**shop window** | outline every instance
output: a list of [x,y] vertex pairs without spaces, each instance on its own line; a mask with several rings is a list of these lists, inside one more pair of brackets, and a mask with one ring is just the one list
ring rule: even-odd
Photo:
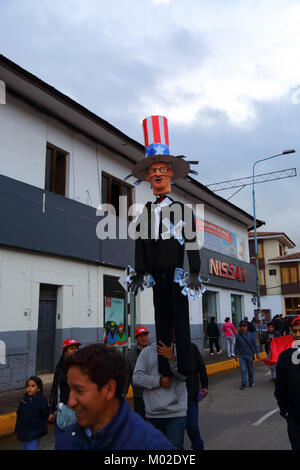
[[108,174],[103,172],[102,175],[102,204],[111,204],[114,208],[117,216],[121,215],[120,214],[119,199],[120,196],[127,196],[127,214],[129,208],[132,204],[133,200],[133,187],[114,177]]
[[242,297],[241,295],[237,295],[231,294],[231,306],[232,322],[234,325],[237,330],[239,324],[242,319]]
[[104,306],[103,310],[104,314],[104,343],[108,346],[117,348],[121,351],[126,352],[128,347],[128,338],[130,335],[130,331],[134,331],[135,325],[135,298],[134,294],[130,294],[130,325],[126,319],[126,314],[128,316],[127,294],[120,284],[117,277],[108,276],[104,276]]
[[45,190],[64,196],[66,191],[66,165],[67,153],[59,149],[48,144],[46,150],[46,157],[45,180]]

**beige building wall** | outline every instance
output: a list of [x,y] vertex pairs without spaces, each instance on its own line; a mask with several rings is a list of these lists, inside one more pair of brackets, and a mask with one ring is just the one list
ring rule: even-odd
[[[263,245],[264,249],[265,269],[265,284],[267,288],[267,295],[277,295],[281,294],[281,285],[280,264],[271,264],[267,261],[280,255],[279,242],[276,240],[264,240]],[[276,276],[270,275],[268,271],[272,269],[276,269]]]
[[263,242],[265,263],[268,263],[268,260],[276,257],[280,255],[279,247],[279,243],[277,240],[271,239],[270,240],[266,239]]

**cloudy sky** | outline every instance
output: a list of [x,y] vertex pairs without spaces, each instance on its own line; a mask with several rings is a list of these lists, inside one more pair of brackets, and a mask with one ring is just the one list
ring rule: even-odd
[[[297,153],[257,165],[257,174],[297,167],[300,156],[300,0],[151,0],[0,0],[0,49],[1,53],[104,118],[130,136],[143,143],[141,120],[151,114],[164,114],[169,119],[170,147],[172,154],[184,154],[200,161],[198,179],[205,185],[235,178],[251,176],[254,161],[279,153],[288,148],[295,148]],[[295,241],[300,252],[299,200],[300,196],[299,177],[256,185],[257,217],[267,222],[263,230],[284,231]],[[252,214],[251,187],[246,187],[230,201]],[[227,199],[233,194],[232,190],[217,193]]]

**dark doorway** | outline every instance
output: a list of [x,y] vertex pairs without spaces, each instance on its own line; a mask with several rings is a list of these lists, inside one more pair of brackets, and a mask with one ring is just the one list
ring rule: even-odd
[[36,371],[37,374],[44,374],[53,372],[54,368],[55,335],[56,333],[56,313],[57,291],[57,286],[42,284],[40,286],[39,315],[38,322],[37,342]]
[[217,322],[217,294],[214,292],[206,291],[202,297],[202,301],[203,323],[203,347],[204,349],[209,347],[209,342],[207,334],[207,327],[210,320],[213,315],[216,319],[216,324]]

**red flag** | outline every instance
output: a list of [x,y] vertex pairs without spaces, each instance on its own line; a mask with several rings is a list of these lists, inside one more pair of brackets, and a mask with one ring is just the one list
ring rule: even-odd
[[273,365],[277,363],[280,353],[287,349],[292,347],[294,340],[292,335],[287,335],[285,336],[278,337],[272,339],[271,344],[270,356],[269,360],[264,360],[263,358],[263,362],[267,365]]

